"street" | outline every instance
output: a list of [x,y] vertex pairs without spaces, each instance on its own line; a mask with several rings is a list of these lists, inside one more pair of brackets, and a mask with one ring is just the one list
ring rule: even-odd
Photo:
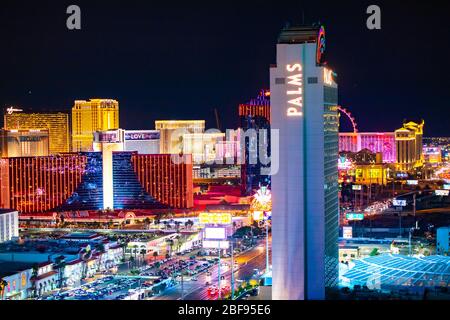
[[[151,297],[150,299],[163,300],[172,300],[181,299],[183,290],[184,300],[206,300],[217,299],[217,297],[211,298],[207,292],[207,288],[212,285],[218,286],[218,265],[214,265],[209,271],[212,276],[208,276],[206,272],[199,274],[197,281],[183,281],[183,286],[179,283],[173,287],[169,288],[159,295]],[[257,245],[248,251],[241,254],[234,259],[238,264],[238,268],[235,272],[235,286],[238,286],[241,281],[249,281],[253,276],[256,268],[264,273],[266,265],[265,243],[265,239],[257,241]],[[221,280],[221,286],[231,286],[231,258],[221,258],[222,263],[226,263],[228,267],[222,269],[221,276],[224,276],[225,280]],[[209,281],[210,285],[206,285],[207,280]]]

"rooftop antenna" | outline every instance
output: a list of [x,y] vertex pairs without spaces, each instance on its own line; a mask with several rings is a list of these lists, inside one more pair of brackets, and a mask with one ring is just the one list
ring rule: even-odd
[[216,121],[217,128],[220,132],[221,130],[220,122],[219,118],[218,109],[216,108],[214,108],[215,117]]

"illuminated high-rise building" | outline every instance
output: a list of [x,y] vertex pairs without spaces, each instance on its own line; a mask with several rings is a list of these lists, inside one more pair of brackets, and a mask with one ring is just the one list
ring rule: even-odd
[[261,157],[254,157],[258,155],[260,146],[267,150],[267,157],[270,157],[270,92],[267,90],[261,90],[258,96],[247,103],[239,105],[239,110],[240,126],[244,131],[244,137],[243,146],[245,161],[241,166],[241,183],[243,194],[251,195],[261,186],[270,186],[270,176],[267,174],[262,174],[262,167],[269,165],[261,161]]
[[25,112],[20,111],[16,112],[6,113],[4,116],[4,126],[6,130],[48,130],[49,138],[49,154],[65,153],[70,151],[69,117],[69,114],[65,112]]
[[294,27],[284,29],[280,35],[277,46],[277,64],[270,68],[271,129],[279,132],[279,143],[275,142],[275,132],[271,133],[272,145],[272,159],[277,152],[279,156],[279,168],[272,166],[272,284],[272,298],[278,300],[313,300],[326,298],[326,288],[337,286],[338,277],[338,143],[338,94],[336,76],[332,71],[324,66],[325,32],[323,27]]
[[202,133],[187,133],[183,135],[183,154],[191,154],[193,159],[193,163],[196,164],[213,163],[217,158],[217,150],[216,148],[217,144],[225,140],[225,133],[215,132],[206,132]]
[[87,152],[93,150],[93,135],[95,131],[101,131],[115,129],[119,129],[119,105],[118,101],[110,99],[90,99],[89,101],[81,100],[76,100],[72,109],[72,150],[75,152]]
[[46,129],[13,130],[6,130],[0,129],[0,157],[9,157],[42,156],[49,156],[49,131]]
[[397,157],[396,166],[398,171],[409,171],[417,167],[421,167],[424,163],[423,146],[423,132],[424,122],[423,120],[419,123],[411,121],[403,123],[403,127],[395,131],[395,138],[397,153]]
[[183,138],[183,134],[190,134],[203,133],[205,130],[205,120],[156,120],[155,123],[155,129],[160,132],[160,154],[178,154],[183,152],[184,145]]

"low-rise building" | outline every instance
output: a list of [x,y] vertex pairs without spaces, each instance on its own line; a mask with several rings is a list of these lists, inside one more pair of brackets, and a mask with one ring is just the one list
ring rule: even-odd
[[449,245],[450,241],[450,227],[441,227],[437,229],[436,238],[436,248],[437,254],[442,255],[449,255],[450,253]]
[[339,262],[342,263],[348,263],[355,259],[357,259],[360,257],[359,248],[358,246],[341,246],[343,247],[339,247]]
[[0,209],[0,243],[3,242],[12,240],[15,237],[19,237],[18,215],[18,211],[4,209]]
[[0,299],[11,300],[17,300],[26,299],[30,294],[32,270],[33,265],[31,263],[21,262],[4,261],[0,261],[0,280],[5,281],[6,285],[3,287],[0,286]]

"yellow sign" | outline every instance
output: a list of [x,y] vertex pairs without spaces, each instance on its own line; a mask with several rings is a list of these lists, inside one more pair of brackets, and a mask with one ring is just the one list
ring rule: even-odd
[[232,222],[232,217],[231,213],[200,213],[199,216],[199,223],[202,224],[231,224]]
[[262,211],[254,211],[253,214],[253,220],[258,221],[260,221],[264,219],[264,212]]

